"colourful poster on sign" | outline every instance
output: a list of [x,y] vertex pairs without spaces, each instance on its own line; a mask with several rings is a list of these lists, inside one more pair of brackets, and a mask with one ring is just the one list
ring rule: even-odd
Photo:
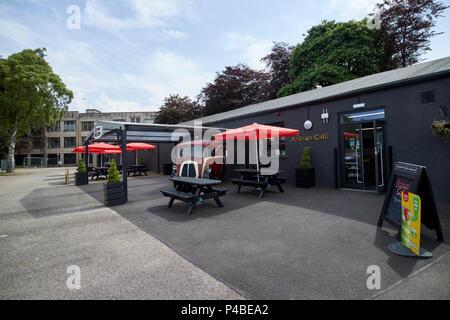
[[402,191],[402,212],[401,235],[401,240],[402,244],[418,255],[420,254],[420,238],[421,216],[421,200],[419,196],[415,194],[406,191]]

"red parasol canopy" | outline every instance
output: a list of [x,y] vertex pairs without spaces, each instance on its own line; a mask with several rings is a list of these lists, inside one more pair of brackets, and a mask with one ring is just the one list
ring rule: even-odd
[[128,143],[127,146],[127,151],[148,150],[155,149],[156,149],[156,146],[145,143]]
[[232,129],[226,131],[215,135],[214,136],[216,140],[235,140],[233,139],[242,140],[256,140],[275,137],[296,136],[299,134],[299,130],[289,129],[287,128],[264,125],[254,123],[254,124],[240,128]]
[[[88,153],[109,154],[121,153],[121,149],[117,146],[104,143],[96,143],[88,146]],[[82,146],[78,147],[71,151],[73,153],[83,153],[85,152],[85,148],[86,147]]]

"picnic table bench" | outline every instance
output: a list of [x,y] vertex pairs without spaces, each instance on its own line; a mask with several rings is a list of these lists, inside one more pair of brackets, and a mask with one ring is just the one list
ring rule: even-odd
[[256,169],[246,168],[244,169],[236,169],[235,172],[240,173],[240,178],[235,178],[231,180],[233,184],[238,186],[236,193],[239,193],[242,187],[243,186],[247,186],[254,187],[258,192],[260,198],[264,197],[264,194],[271,186],[276,185],[281,193],[285,191],[280,184],[287,182],[287,178],[279,176],[278,174],[283,172],[281,170],[274,174],[262,174]]
[[92,167],[92,171],[90,168],[88,173],[91,177],[91,179],[92,181],[95,177],[97,181],[98,180],[100,176],[104,176],[107,180],[108,176],[108,167]]
[[168,205],[170,209],[176,199],[185,202],[188,206],[188,210],[187,214],[190,215],[195,207],[204,200],[210,199],[214,199],[216,203],[219,207],[223,207],[223,204],[219,198],[225,195],[228,190],[216,186],[222,182],[220,180],[204,179],[200,179],[188,177],[175,177],[168,179],[174,182],[175,188],[165,188],[160,190],[163,195],[170,198]]
[[128,165],[127,173],[128,177],[132,172],[134,177],[135,176],[137,175],[135,174],[139,174],[140,177],[143,174],[147,176],[147,174],[148,168],[147,168],[143,165],[130,165],[129,167]]

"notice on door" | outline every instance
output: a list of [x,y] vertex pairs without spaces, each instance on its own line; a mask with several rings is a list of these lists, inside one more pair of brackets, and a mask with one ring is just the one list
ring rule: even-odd
[[401,243],[412,251],[417,255],[420,255],[420,239],[421,217],[421,200],[419,196],[415,194],[405,191],[403,191],[401,196],[402,200],[401,231]]

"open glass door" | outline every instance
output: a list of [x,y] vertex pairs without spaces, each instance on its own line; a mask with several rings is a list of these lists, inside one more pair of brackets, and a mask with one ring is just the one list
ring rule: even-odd
[[343,135],[344,141],[343,145],[344,173],[344,186],[348,188],[363,189],[363,173],[361,151],[361,125],[357,124],[359,125],[343,126]]
[[375,136],[375,142],[374,140],[375,145],[376,167],[376,181],[377,185],[376,190],[378,192],[384,192],[386,189],[386,163],[384,143],[384,126],[383,122],[379,120],[374,120]]

